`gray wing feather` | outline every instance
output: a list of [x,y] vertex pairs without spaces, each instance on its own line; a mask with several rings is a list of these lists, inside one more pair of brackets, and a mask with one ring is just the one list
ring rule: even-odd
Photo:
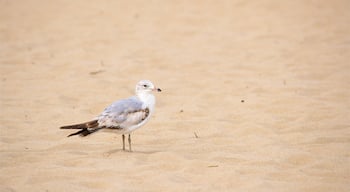
[[118,128],[119,127],[121,128],[130,126],[135,125],[142,121],[148,114],[148,109],[146,112],[146,110],[142,108],[142,102],[136,97],[129,97],[131,98],[120,100],[115,102],[104,110],[97,118],[98,120],[99,126],[103,126],[112,128],[114,127]]
[[145,108],[147,109],[143,109],[136,112],[132,112],[128,114],[126,120],[121,123],[120,126],[121,127],[128,127],[139,124],[140,123],[148,117],[149,113],[149,109]]

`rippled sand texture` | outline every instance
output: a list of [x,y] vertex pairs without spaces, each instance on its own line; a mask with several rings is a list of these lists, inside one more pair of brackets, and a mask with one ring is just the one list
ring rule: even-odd
[[[350,1],[307,1],[303,0],[289,1],[260,0],[256,1],[71,1],[41,1],[37,0],[17,1],[2,0],[0,7],[0,191],[237,191],[350,191],[350,5]],[[59,126],[89,120],[98,114],[113,101],[133,94],[135,83],[141,79],[149,79],[165,91],[157,95],[156,113],[151,121],[133,134],[133,153],[121,151],[121,135],[101,133],[85,138],[78,137],[66,138],[70,131],[57,129]]]

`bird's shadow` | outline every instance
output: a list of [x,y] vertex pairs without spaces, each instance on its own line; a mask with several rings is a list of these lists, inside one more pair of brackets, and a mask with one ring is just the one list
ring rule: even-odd
[[122,153],[135,154],[152,154],[160,152],[161,151],[154,151],[156,150],[150,151],[139,151],[131,150],[133,151],[118,149],[113,149],[115,150],[110,150],[104,153],[105,158],[106,157],[110,157],[108,156],[119,153],[122,154]]

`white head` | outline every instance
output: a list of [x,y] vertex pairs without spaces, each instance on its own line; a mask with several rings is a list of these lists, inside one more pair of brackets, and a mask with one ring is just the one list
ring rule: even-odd
[[147,93],[151,93],[153,91],[161,92],[161,89],[154,86],[152,82],[148,80],[143,80],[139,81],[136,85],[136,89],[135,90],[137,95]]

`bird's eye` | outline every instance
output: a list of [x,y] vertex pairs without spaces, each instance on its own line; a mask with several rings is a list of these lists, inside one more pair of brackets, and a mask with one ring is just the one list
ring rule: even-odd
[[146,88],[149,86],[145,84],[142,86]]

